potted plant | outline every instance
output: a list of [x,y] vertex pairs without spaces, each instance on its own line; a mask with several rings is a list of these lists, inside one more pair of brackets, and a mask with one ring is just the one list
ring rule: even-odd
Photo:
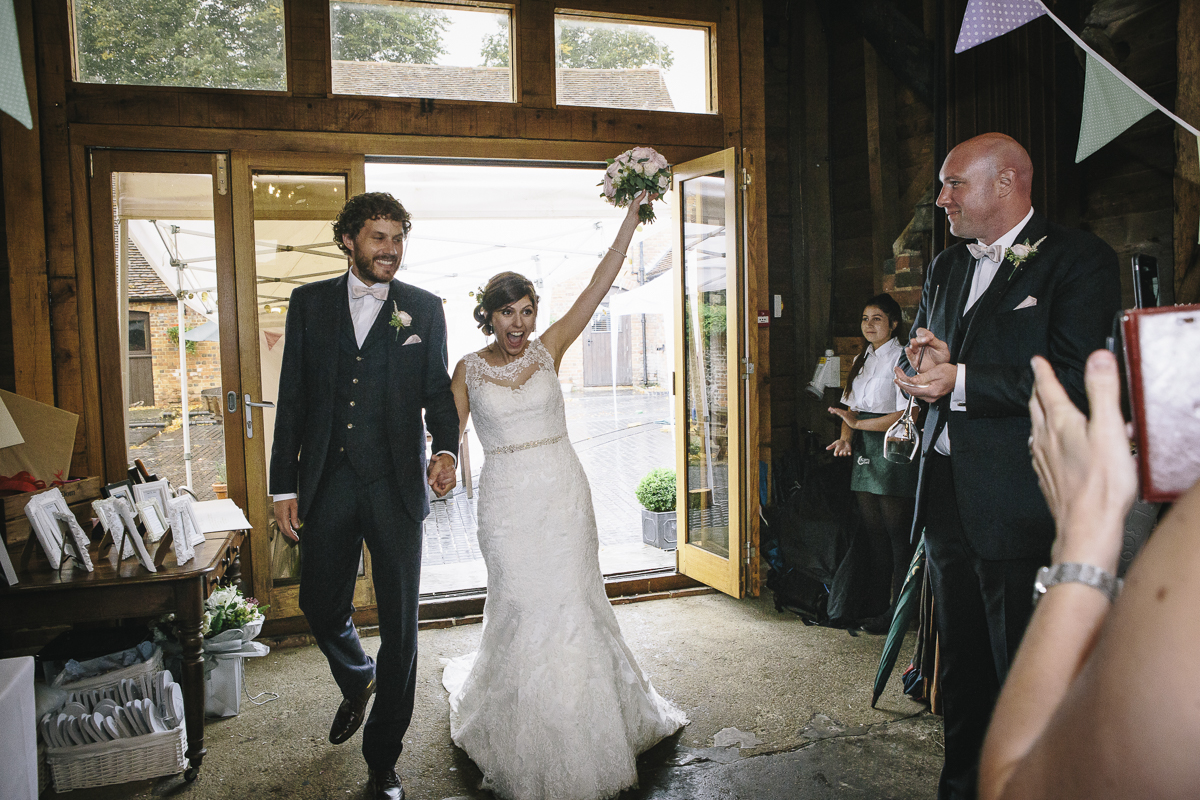
[[228,497],[227,488],[227,471],[225,463],[223,462],[216,466],[217,482],[212,483],[212,489],[215,495],[216,499],[224,499]]
[[676,475],[673,469],[656,468],[643,477],[636,488],[635,495],[643,507],[642,514],[643,539],[644,543],[664,550],[675,550],[677,545],[676,490]]

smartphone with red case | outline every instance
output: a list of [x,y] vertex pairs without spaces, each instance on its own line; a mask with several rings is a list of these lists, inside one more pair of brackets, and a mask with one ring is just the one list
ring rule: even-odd
[[1123,315],[1124,353],[1131,411],[1139,457],[1138,464],[1142,496],[1147,502],[1172,502],[1200,479],[1200,305],[1181,305],[1128,310]]

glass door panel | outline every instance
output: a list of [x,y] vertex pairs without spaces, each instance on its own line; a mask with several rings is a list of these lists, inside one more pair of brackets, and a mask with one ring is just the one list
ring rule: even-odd
[[[346,258],[333,241],[332,224],[348,197],[361,191],[361,159],[282,154],[234,154],[230,178],[235,194],[235,227],[237,244],[239,337],[243,350],[242,378],[249,400],[263,405],[245,407],[246,467],[253,486],[260,487],[247,498],[248,513],[255,530],[250,545],[255,561],[266,566],[256,573],[255,593],[270,604],[269,617],[299,616],[299,549],[275,531],[272,500],[267,491],[281,363],[286,340],[285,327],[291,293],[297,286],[334,277],[346,271]],[[365,547],[353,601],[359,607],[375,604],[370,579],[370,557]]]
[[677,463],[680,571],[735,597],[743,593],[740,515],[740,403],[738,357],[740,345],[738,308],[744,290],[740,282],[735,150],[730,150],[675,166],[677,248],[677,317],[680,326],[676,356]]
[[217,242],[231,239],[229,201],[214,190],[217,155],[206,153],[151,153],[94,151],[91,181],[98,334],[102,352],[118,354],[100,364],[107,481],[117,481],[136,474],[139,463],[146,474],[192,490],[200,500],[214,499],[230,483],[226,457],[241,459],[240,440],[228,447],[223,392],[229,375],[236,381],[236,356],[223,347],[218,303],[220,275],[232,272]]

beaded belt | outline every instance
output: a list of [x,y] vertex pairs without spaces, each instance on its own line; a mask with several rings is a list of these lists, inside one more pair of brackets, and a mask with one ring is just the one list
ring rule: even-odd
[[562,435],[556,436],[518,444],[502,446],[490,451],[485,451],[485,455],[507,454],[551,444],[561,441],[565,437]]

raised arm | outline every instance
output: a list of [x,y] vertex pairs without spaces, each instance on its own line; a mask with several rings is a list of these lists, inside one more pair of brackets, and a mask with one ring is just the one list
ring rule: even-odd
[[625,259],[628,247],[638,223],[638,210],[640,206],[641,195],[630,204],[613,243],[599,263],[589,283],[565,315],[545,330],[541,337],[541,342],[554,357],[556,369],[567,349],[580,335],[603,300],[618,274]]

